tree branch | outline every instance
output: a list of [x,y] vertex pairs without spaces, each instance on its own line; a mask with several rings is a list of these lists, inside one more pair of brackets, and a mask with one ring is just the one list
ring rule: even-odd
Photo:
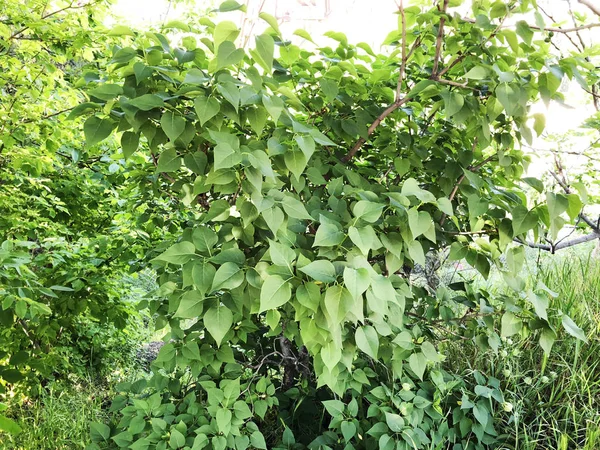
[[594,4],[591,0],[578,0],[579,3],[589,8],[595,15],[600,16],[600,7],[598,4]]
[[443,0],[444,2],[441,11],[443,15],[440,19],[437,38],[436,39],[436,47],[433,66],[432,70],[431,79],[438,79],[438,68],[439,62],[441,55],[441,49],[444,31],[444,27],[446,19],[445,16],[449,0]]
[[[395,101],[382,112],[369,127],[367,131],[367,136],[370,136],[385,118],[404,104],[411,99],[408,97],[401,98],[401,89],[406,67],[406,63],[409,56],[417,46],[420,41],[416,40],[408,54],[406,51],[406,45],[405,16],[404,12],[403,1],[401,0],[398,4],[402,22],[402,58],[399,76],[396,88],[396,94]],[[342,158],[342,162],[347,163],[352,159],[364,144],[367,140],[363,137],[358,139],[358,140],[347,154]]]
[[[55,15],[68,10],[85,8],[99,2],[99,0],[91,1],[87,3],[80,5],[73,6],[74,0],[69,3],[69,5],[62,8],[46,14],[42,15],[39,20],[44,20]],[[22,34],[30,28],[30,26],[25,26],[8,37],[8,41],[12,40],[16,38]]]
[[[600,23],[592,23],[584,25],[568,28],[547,27],[541,28],[539,26],[533,25],[528,24],[528,27],[533,30],[553,32],[554,33],[570,33],[593,28],[600,27]],[[476,19],[467,18],[463,18],[464,21],[471,23],[476,23]],[[503,25],[498,27],[502,29],[515,27],[514,25]]]
[[[582,212],[577,216],[586,223],[595,233],[600,234],[600,229],[597,224],[586,215]],[[571,189],[568,185],[565,180],[560,178],[556,172],[550,171],[550,173],[567,194],[573,193]],[[558,166],[558,170],[562,172],[562,167]]]
[[[478,171],[484,165],[496,157],[496,153],[486,158],[478,164],[469,166],[467,170],[474,172]],[[450,202],[452,202],[457,193],[460,185],[465,178],[467,176],[463,173],[459,178],[456,183],[449,197]],[[443,214],[440,222],[440,226],[443,225],[446,219],[446,214]],[[477,144],[477,140],[475,137],[472,147],[474,151]]]
[[528,241],[523,241],[515,238],[514,241],[532,248],[548,251],[552,253],[559,250],[578,245],[580,244],[598,239],[600,239],[600,233],[594,231],[594,232],[572,239],[563,241],[556,244],[557,245],[551,244],[541,244]]

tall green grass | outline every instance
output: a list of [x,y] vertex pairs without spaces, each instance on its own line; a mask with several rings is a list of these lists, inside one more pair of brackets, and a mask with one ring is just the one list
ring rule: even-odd
[[[463,346],[449,353],[449,359],[460,358],[449,363],[455,371],[459,366],[466,370],[478,370],[500,379],[507,401],[513,404],[513,412],[496,427],[509,437],[502,449],[529,450],[600,450],[600,261],[589,258],[589,251],[547,257],[530,253],[528,260],[529,285],[534,286],[540,281],[558,294],[550,306],[559,309],[572,318],[587,334],[588,344],[574,339],[563,331],[555,343],[550,356],[546,357],[535,336],[514,336],[506,341],[498,354],[479,352],[475,346]],[[502,289],[502,283],[497,279],[487,286],[493,291]]]
[[89,442],[89,424],[93,421],[104,421],[108,418],[107,411],[111,396],[110,388],[99,385],[92,380],[72,380],[72,383],[55,383],[49,386],[38,398],[25,401],[12,409],[13,419],[17,421],[23,430],[19,435],[13,436],[2,434],[0,438],[0,450],[62,450],[83,449]]

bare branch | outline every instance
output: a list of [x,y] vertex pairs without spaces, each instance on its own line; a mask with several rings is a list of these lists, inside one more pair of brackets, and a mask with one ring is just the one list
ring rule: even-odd
[[396,95],[396,102],[400,98],[402,89],[402,85],[406,67],[407,56],[406,53],[406,22],[403,4],[403,0],[400,0],[399,5],[399,12],[401,16],[402,30],[402,56],[400,72],[397,84]]
[[[367,135],[370,136],[384,119],[389,115],[396,110],[401,106],[410,100],[409,96],[404,98],[396,101],[382,112],[382,114],[376,118],[367,131]],[[362,136],[355,144],[349,152],[342,159],[343,162],[347,162],[351,160],[366,141]]]
[[[472,172],[476,172],[487,163],[496,157],[496,153],[486,158],[478,164],[469,166],[467,169]],[[459,178],[456,183],[448,199],[452,202],[456,195],[460,185],[466,176],[464,172]],[[443,214],[440,222],[440,226],[443,225],[446,219],[446,214]],[[474,151],[477,144],[477,140],[475,137],[472,147]]]
[[[432,70],[431,79],[438,79],[438,68],[439,62],[441,55],[441,49],[444,32],[444,27],[446,19],[445,16],[442,16],[439,23],[438,34],[436,40],[436,47],[433,66]],[[449,1],[450,0],[443,0],[444,2],[440,12],[445,15]]]
[[[539,26],[533,25],[528,24],[528,27],[533,30],[544,31],[558,33],[570,33],[593,28],[600,27],[600,23],[592,23],[589,24],[568,28],[547,27],[541,28]],[[461,19],[470,23],[476,23],[475,19],[466,18]],[[507,28],[511,28],[515,25],[503,25],[498,28],[502,29]]]
[[[405,28],[406,26],[403,2],[404,1],[400,0],[398,4],[402,22],[402,58],[399,76],[396,89],[395,101],[382,112],[369,127],[367,131],[367,136],[370,136],[385,118],[411,99],[409,97],[401,98],[402,83],[405,73],[407,60],[419,44],[420,39],[416,40],[408,54],[406,50],[406,33]],[[356,154],[367,140],[361,136],[349,152],[342,158],[342,162],[348,163]]]
[[556,251],[578,245],[583,243],[592,241],[600,238],[600,233],[594,232],[569,240],[565,240],[554,245],[552,244],[541,244],[528,241],[522,241],[515,238],[514,241],[527,246],[538,249],[546,251],[553,253]]
[[581,4],[589,8],[595,15],[600,16],[600,7],[597,3],[595,4],[590,0],[578,0],[580,4]]
[[[84,8],[92,5],[99,2],[101,0],[92,1],[79,5],[73,5],[74,1],[71,1],[68,6],[62,8],[49,13],[45,14],[40,17],[40,20],[44,20],[55,15],[65,11]],[[14,39],[18,37],[30,28],[29,26],[25,26],[10,36],[7,40],[9,41]]]

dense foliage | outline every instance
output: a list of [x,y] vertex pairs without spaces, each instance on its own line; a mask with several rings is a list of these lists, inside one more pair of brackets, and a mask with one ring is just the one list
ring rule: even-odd
[[[103,376],[134,356],[138,342],[132,337],[148,334],[131,296],[132,284],[128,275],[141,269],[144,255],[167,232],[159,226],[153,230],[146,224],[137,225],[141,212],[150,206],[139,205],[141,196],[134,186],[125,186],[126,178],[112,144],[89,149],[81,146],[82,136],[79,121],[65,127],[65,117],[84,99],[74,83],[100,63],[108,39],[96,32],[105,9],[102,2],[85,5],[69,2],[49,5],[47,1],[3,3],[0,31],[0,87],[2,94],[0,113],[0,230],[0,395],[9,398],[35,394],[52,379],[66,379],[69,375],[88,376],[90,372]],[[0,430],[15,430],[15,424],[0,416]],[[116,332],[128,327],[128,334]]]
[[[6,171],[13,191],[4,202],[16,212],[8,217],[3,257],[2,339],[12,343],[0,373],[6,385],[26,375],[20,366],[44,372],[33,361],[46,356],[52,369],[60,352],[48,351],[63,328],[80,339],[83,316],[123,328],[131,311],[117,276],[150,262],[157,273],[158,290],[141,303],[166,335],[150,377],[122,384],[111,408],[118,420],[92,424],[92,448],[236,448],[486,449],[511,441],[496,425],[511,420],[512,409],[498,378],[477,370],[465,376],[444,362],[453,341],[473,341],[481,351],[498,352],[513,334],[534,336],[547,355],[562,331],[586,341],[583,331],[551,301],[555,294],[542,283],[527,285],[523,276],[524,244],[546,239],[555,251],[558,232],[567,223],[579,222],[586,198],[583,186],[546,192],[541,180],[522,177],[530,161],[520,146],[544,130],[544,116],[528,113],[532,102],[561,100],[560,83],[571,78],[586,87],[596,82],[591,50],[557,57],[550,52],[556,28],[546,28],[534,1],[473,3],[470,18],[452,11],[460,2],[441,1],[435,8],[399,5],[398,28],[387,36],[385,53],[377,54],[366,44],[352,45],[342,33],[326,33],[333,46],[317,46],[305,31],[297,30],[293,41],[286,40],[272,15],[260,14],[269,27],[248,51],[235,45],[240,30],[232,21],[167,24],[162,32],[141,33],[119,25],[96,41],[87,36],[81,43],[82,55],[63,54],[76,67],[67,88],[74,99],[80,86],[88,97],[71,110],[69,128],[53,122],[53,133],[67,133],[58,140],[27,134],[17,141],[4,140],[12,162],[42,139],[50,153],[48,167],[31,168],[30,158]],[[494,293],[469,280],[440,285],[434,276],[419,284],[413,274],[435,265],[438,255],[467,263],[486,277],[494,267],[508,288]],[[29,223],[17,223],[19,199],[40,202]],[[86,146],[67,145],[82,118]],[[63,212],[44,208],[45,195],[57,195]],[[9,54],[20,49],[9,26],[4,47]],[[95,45],[99,49],[91,66],[82,61]],[[243,8],[230,0],[221,6],[222,12]],[[15,21],[16,35],[37,36],[34,28],[22,32]],[[118,136],[120,154],[111,147],[109,137]],[[537,20],[535,27],[527,24],[531,12]],[[68,21],[89,18],[70,14]]]

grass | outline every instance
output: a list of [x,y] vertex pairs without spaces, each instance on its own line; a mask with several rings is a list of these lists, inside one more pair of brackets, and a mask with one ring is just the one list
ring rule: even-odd
[[62,383],[52,385],[42,393],[40,397],[33,400],[27,400],[22,404],[11,408],[11,414],[23,430],[18,436],[3,435],[0,441],[0,449],[13,450],[60,450],[83,449],[89,442],[89,424],[93,421],[103,421],[107,419],[107,409],[112,395],[108,387],[96,385],[92,380],[79,380],[70,384]]
[[[592,450],[600,448],[600,262],[587,256],[588,251],[580,252],[539,258],[532,251],[528,256],[528,284],[535,285],[539,280],[558,294],[549,306],[560,310],[571,317],[587,334],[588,343],[581,342],[561,331],[549,357],[545,356],[534,335],[516,336],[506,340],[497,355],[478,352],[474,345],[467,352],[464,345],[448,354],[455,371],[459,367],[466,371],[476,369],[500,379],[507,400],[514,405],[513,414],[503,423],[498,423],[496,428],[509,435],[509,441],[501,448],[521,450]],[[490,290],[499,289],[500,283],[491,276]]]

